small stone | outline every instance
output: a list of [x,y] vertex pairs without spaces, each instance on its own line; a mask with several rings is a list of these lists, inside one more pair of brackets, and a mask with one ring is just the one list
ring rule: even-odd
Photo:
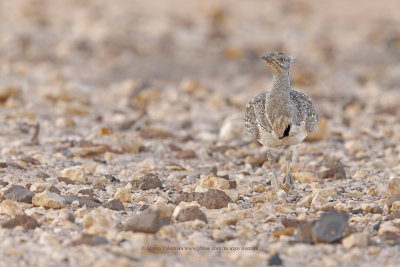
[[78,193],[85,195],[87,195],[93,197],[96,195],[94,193],[93,190],[89,189],[80,189]]
[[349,216],[346,212],[341,211],[339,212],[335,210],[331,210],[321,215],[320,219],[316,223],[314,228],[316,240],[320,242],[326,242],[331,243],[339,240],[343,238],[348,228],[348,224]]
[[48,190],[49,191],[53,193],[59,194],[60,196],[61,192],[61,191],[55,187],[54,186],[50,186]]
[[363,212],[370,213],[376,213],[381,214],[383,211],[377,204],[373,203],[362,203],[360,204],[360,208]]
[[279,266],[283,264],[282,260],[279,255],[279,253],[278,255],[277,253],[273,255],[269,258],[268,263],[269,266]]
[[194,151],[192,150],[183,150],[178,152],[177,151],[176,158],[179,159],[192,159],[196,157],[196,155]]
[[130,188],[122,187],[123,188],[118,188],[114,196],[115,199],[119,199],[121,202],[130,203],[132,199],[131,194],[131,190]]
[[109,231],[113,229],[119,221],[117,217],[113,214],[116,212],[99,206],[91,211],[89,214],[84,215],[82,224],[84,228],[85,233],[92,235],[106,235]]
[[218,217],[215,223],[218,226],[223,226],[234,225],[241,221],[245,219],[247,215],[247,211],[245,210],[236,210]]
[[88,182],[88,178],[84,169],[82,166],[76,166],[68,168],[67,168],[62,171],[61,174],[62,177],[66,177],[72,180],[74,183],[79,184],[85,184]]
[[75,184],[72,180],[66,177],[63,177],[61,176],[57,178],[59,182],[63,182],[68,185],[71,184]]
[[121,201],[119,199],[115,199],[110,201],[105,204],[104,203],[104,207],[109,209],[118,211],[125,210],[123,205]]
[[33,218],[31,216],[23,215],[16,215],[14,218],[2,224],[2,227],[5,228],[14,228],[17,226],[21,226],[25,229],[27,230],[30,229],[34,229],[39,226],[38,222]]
[[315,173],[311,172],[294,172],[293,174],[292,172],[293,179],[297,180],[303,183],[310,183],[318,180],[318,176]]
[[34,193],[22,186],[18,185],[16,185],[6,190],[3,195],[2,199],[8,199],[20,202],[29,203],[29,204],[32,203],[32,198],[34,197]]
[[35,194],[40,193],[46,190],[50,187],[50,184],[45,182],[37,182],[31,185],[29,190],[33,191]]
[[400,233],[400,228],[395,226],[394,226],[392,222],[385,222],[381,224],[378,233],[379,235],[383,235],[389,232],[391,233],[398,234]]
[[360,247],[366,247],[368,244],[368,234],[365,232],[357,232],[359,233],[354,233],[348,236],[342,240],[342,244],[345,248]]
[[138,180],[135,180],[131,181],[132,188],[134,189],[147,190],[159,188],[161,189],[162,187],[162,183],[158,176],[153,174],[146,174],[146,175],[142,177]]
[[176,218],[177,221],[182,222],[193,220],[197,220],[196,219],[204,221],[206,224],[207,222],[207,218],[206,216],[199,208],[195,207],[190,207],[180,210],[180,211]]
[[281,237],[280,236],[284,235],[287,236],[291,236],[294,232],[295,228],[293,227],[285,227],[287,228],[283,228],[275,230],[272,234],[273,237],[277,239]]
[[47,190],[35,196],[32,199],[32,204],[35,206],[42,206],[46,208],[53,208],[57,209],[63,207],[65,203],[65,199],[59,195],[48,191]]
[[108,243],[108,240],[103,236],[99,236],[95,235],[95,236],[84,234],[83,235],[80,239],[79,239],[72,242],[72,246],[86,245],[90,246],[94,246],[106,244]]
[[400,194],[400,178],[396,177],[397,178],[391,178],[388,183],[387,188],[387,192],[389,196],[395,196],[396,194]]
[[392,203],[391,211],[399,211],[400,209],[400,201],[396,201]]
[[361,178],[363,179],[367,177],[368,175],[366,171],[362,170],[358,170],[353,176],[352,178],[354,179]]
[[209,209],[218,209],[223,208],[228,206],[228,205],[231,201],[230,197],[224,192],[220,190],[215,189],[211,189],[205,192],[191,192],[193,193],[184,192],[174,199],[174,204],[178,205],[181,202],[188,202],[197,201],[200,205],[205,207]]
[[296,219],[288,218],[283,218],[282,217],[281,222],[285,227],[297,227],[299,225],[300,221]]
[[311,202],[311,207],[315,208],[316,209],[320,209],[324,207],[328,202],[328,200],[324,197],[319,194],[321,193],[316,193]]
[[78,202],[78,206],[81,207],[85,206],[88,208],[93,208],[97,207],[101,205],[99,202],[100,201],[94,201],[94,200],[83,197],[82,197],[75,195],[65,195],[61,196],[65,199],[65,204],[70,205],[72,205],[73,202],[76,201]]
[[392,208],[392,204],[397,201],[400,201],[400,194],[397,194],[392,196],[387,200],[386,205],[388,206],[389,210]]
[[201,188],[200,192],[206,189],[210,189],[229,190],[231,187],[229,182],[230,181],[223,178],[221,178],[211,174],[212,175],[201,175],[200,178],[199,184]]
[[327,165],[328,169],[324,171],[323,171],[318,174],[319,178],[326,179],[328,178],[333,179],[346,179],[346,173],[344,167],[344,165],[339,161],[341,160],[335,160],[333,161],[328,163]]
[[212,234],[213,239],[217,242],[221,242],[233,239],[234,237],[234,236],[231,232],[231,231],[219,229],[215,229]]
[[276,211],[284,214],[291,214],[295,212],[294,207],[295,206],[290,203],[284,203],[280,204],[277,204],[276,207]]
[[20,214],[22,211],[21,207],[18,204],[18,203],[12,200],[8,199],[4,200],[0,203],[0,214],[6,214],[4,215],[14,216]]
[[154,233],[155,233],[162,227],[160,226],[166,225],[170,223],[170,217],[161,217],[160,215],[160,211],[154,210],[153,210],[149,208],[137,215],[135,215],[127,222],[126,229],[127,230],[135,232]]

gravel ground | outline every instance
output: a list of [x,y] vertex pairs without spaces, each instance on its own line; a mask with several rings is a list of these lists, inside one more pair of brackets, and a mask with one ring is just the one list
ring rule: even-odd
[[[400,22],[398,1],[260,1],[176,1],[81,0],[61,1],[39,0],[0,0],[0,171],[0,266],[239,266],[285,265],[290,266],[399,266],[400,233]],[[292,168],[295,183],[293,188],[274,192],[271,188],[272,175],[265,157],[266,149],[248,139],[243,123],[243,109],[249,99],[270,86],[272,76],[260,56],[273,51],[282,51],[295,57],[291,73],[293,87],[306,93],[312,98],[321,119],[317,129],[298,149]],[[285,171],[284,151],[277,151],[276,166],[283,176]]]

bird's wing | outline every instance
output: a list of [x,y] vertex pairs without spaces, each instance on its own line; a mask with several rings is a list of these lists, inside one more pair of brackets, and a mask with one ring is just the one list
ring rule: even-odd
[[299,125],[303,122],[305,122],[306,128],[308,132],[312,132],[315,128],[318,122],[318,115],[315,108],[312,103],[310,97],[303,93],[295,90],[290,90],[290,97],[296,108],[297,109],[296,116],[294,120],[295,124]]
[[254,126],[256,126],[254,124],[258,125],[264,130],[268,132],[272,132],[272,128],[267,118],[265,111],[265,106],[266,96],[268,92],[265,92],[258,95],[251,99],[246,107],[246,111],[245,124],[247,119],[247,121],[252,121]]

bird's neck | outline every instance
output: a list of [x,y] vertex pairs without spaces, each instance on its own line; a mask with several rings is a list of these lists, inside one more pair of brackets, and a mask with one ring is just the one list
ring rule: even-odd
[[273,78],[271,90],[273,93],[282,94],[289,94],[290,88],[290,77],[289,72],[284,72],[286,73],[281,73],[277,74],[275,73],[273,74]]

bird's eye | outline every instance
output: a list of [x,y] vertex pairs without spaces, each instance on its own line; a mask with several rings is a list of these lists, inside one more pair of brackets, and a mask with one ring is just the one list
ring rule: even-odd
[[284,62],[285,60],[286,59],[282,58],[281,61]]

